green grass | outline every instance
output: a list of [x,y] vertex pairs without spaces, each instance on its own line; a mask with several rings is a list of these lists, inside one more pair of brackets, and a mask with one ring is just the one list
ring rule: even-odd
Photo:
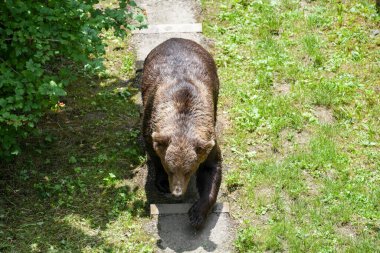
[[295,252],[380,252],[380,170],[380,105],[380,36],[373,36],[372,31],[380,26],[380,18],[375,9],[374,1],[242,1],[213,1],[203,0],[203,4],[206,11],[205,34],[216,41],[216,59],[221,82],[220,111],[227,111],[231,120],[224,136],[223,147],[225,164],[232,169],[225,174],[224,183],[229,195],[234,217],[240,224],[235,245],[238,252],[288,251]]

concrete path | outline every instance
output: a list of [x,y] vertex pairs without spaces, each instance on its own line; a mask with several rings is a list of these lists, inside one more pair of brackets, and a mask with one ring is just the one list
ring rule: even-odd
[[[186,195],[182,201],[174,200],[168,195],[159,194],[153,183],[153,174],[152,167],[148,164],[141,169],[140,178],[140,182],[144,185],[148,200],[151,205],[151,220],[150,224],[146,224],[146,230],[156,238],[157,242],[157,248],[155,252],[232,252],[233,248],[234,232],[235,226],[229,215],[229,207],[227,203],[218,203],[210,214],[203,228],[199,230],[196,230],[190,226],[187,211],[198,197],[197,195],[194,178],[192,179]],[[137,0],[137,4],[144,9],[148,20],[148,29],[133,32],[132,44],[136,53],[136,70],[141,70],[145,59],[149,52],[155,47],[166,40],[172,38],[184,38],[194,40],[210,51],[210,41],[202,35],[201,12],[200,2],[196,0]]]
[[136,70],[142,69],[143,62],[150,51],[159,44],[171,38],[184,38],[194,40],[206,48],[209,48],[208,40],[202,36],[201,13],[200,3],[196,0],[137,0],[137,4],[144,9],[147,16],[148,24],[148,28],[134,32],[132,42],[136,51]]

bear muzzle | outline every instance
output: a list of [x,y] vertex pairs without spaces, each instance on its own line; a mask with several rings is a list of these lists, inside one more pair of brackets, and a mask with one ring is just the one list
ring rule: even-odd
[[182,188],[180,186],[176,186],[172,192],[172,195],[177,198],[178,198],[182,197],[183,193]]

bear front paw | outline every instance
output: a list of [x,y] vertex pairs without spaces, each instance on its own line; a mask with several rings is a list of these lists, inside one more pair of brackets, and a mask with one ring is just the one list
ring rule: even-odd
[[190,223],[194,228],[198,229],[202,226],[205,221],[207,217],[208,212],[208,208],[207,208],[198,201],[189,209],[188,213],[190,221]]

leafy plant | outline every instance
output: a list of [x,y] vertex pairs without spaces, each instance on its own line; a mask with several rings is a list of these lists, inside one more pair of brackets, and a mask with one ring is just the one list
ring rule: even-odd
[[20,150],[19,139],[27,137],[33,129],[45,110],[57,104],[59,98],[66,95],[64,87],[71,79],[73,67],[80,66],[79,71],[83,70],[87,73],[96,73],[103,69],[102,56],[105,52],[105,44],[102,37],[102,31],[112,29],[117,36],[121,37],[125,36],[127,30],[143,27],[144,16],[138,11],[135,1],[120,0],[117,8],[104,8],[99,0],[61,1],[54,0],[52,1],[1,1],[0,6],[0,139],[0,157],[9,157],[19,154]]
[[111,172],[109,173],[108,173],[107,177],[103,178],[104,184],[107,188],[108,187],[112,186],[116,184],[118,180],[115,174]]
[[256,233],[255,229],[251,226],[248,225],[248,226],[238,231],[238,234],[237,239],[235,242],[235,246],[238,252],[253,252],[256,248],[254,238],[256,234]]

